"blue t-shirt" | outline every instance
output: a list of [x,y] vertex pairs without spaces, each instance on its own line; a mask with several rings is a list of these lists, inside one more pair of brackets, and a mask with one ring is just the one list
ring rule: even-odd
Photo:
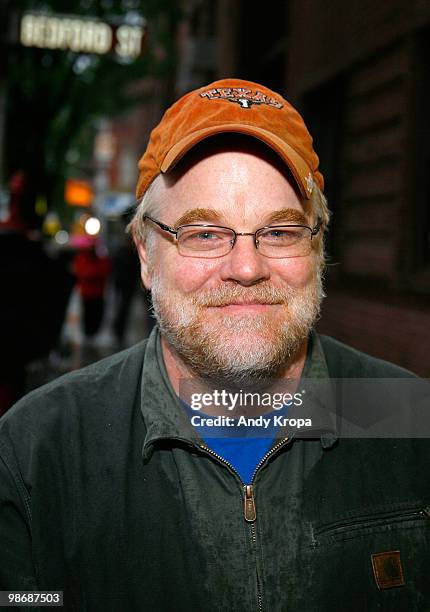
[[[233,466],[240,476],[244,484],[250,484],[255,470],[260,461],[271,448],[278,428],[274,420],[274,416],[286,416],[289,406],[285,406],[281,409],[262,415],[255,425],[250,417],[250,424],[238,424],[238,420],[230,417],[230,425],[209,426],[204,423],[205,419],[215,419],[215,417],[205,414],[200,411],[196,412],[184,403],[184,407],[190,419],[197,415],[202,418],[197,419],[198,423],[193,426],[210,449],[219,455]],[[201,420],[204,424],[199,424]]]

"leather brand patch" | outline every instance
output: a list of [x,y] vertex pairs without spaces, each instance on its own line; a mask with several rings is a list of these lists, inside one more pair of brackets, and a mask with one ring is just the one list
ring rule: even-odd
[[379,589],[384,589],[402,586],[406,583],[405,582],[400,556],[400,551],[389,551],[391,552],[376,553],[371,555],[372,565],[376,583]]

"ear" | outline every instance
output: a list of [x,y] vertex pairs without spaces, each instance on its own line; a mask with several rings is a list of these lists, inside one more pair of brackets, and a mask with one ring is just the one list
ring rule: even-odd
[[139,258],[140,262],[141,272],[141,278],[144,285],[146,289],[151,290],[151,278],[149,273],[148,264],[148,255],[146,247],[140,242],[135,243]]

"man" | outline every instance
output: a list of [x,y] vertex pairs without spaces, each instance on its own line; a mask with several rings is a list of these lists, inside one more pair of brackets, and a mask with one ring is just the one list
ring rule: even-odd
[[[329,218],[313,143],[300,115],[280,95],[254,83],[227,78],[187,94],[166,112],[142,157],[137,192],[140,203],[131,227],[140,258],[142,282],[151,292],[158,325],[147,342],[56,381],[24,398],[1,422],[0,586],[4,590],[62,590],[66,610],[266,611],[429,610],[428,554],[430,489],[424,468],[429,455],[427,443],[421,441],[340,439],[324,418],[321,429],[304,436],[293,424],[274,426],[273,409],[242,405],[241,417],[254,419],[249,437],[236,424],[234,409],[249,388],[261,394],[286,384],[292,400],[272,407],[288,417],[287,405],[305,406],[306,380],[408,378],[409,372],[363,354],[312,331],[322,301],[323,237]],[[266,436],[257,431],[264,418],[272,420]],[[199,393],[187,392],[187,384],[197,385]]]

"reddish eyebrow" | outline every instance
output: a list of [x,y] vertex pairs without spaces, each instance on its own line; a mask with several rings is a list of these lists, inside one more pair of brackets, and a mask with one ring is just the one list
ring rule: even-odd
[[[175,227],[196,222],[205,223],[209,223],[213,222],[217,224],[222,223],[225,221],[222,215],[214,209],[206,208],[196,208],[185,211],[176,221],[174,225]],[[296,209],[285,208],[277,211],[274,211],[268,215],[265,225],[277,223],[294,223],[307,225],[308,221],[305,215]]]
[[308,221],[305,215],[299,211],[295,209],[285,208],[286,209],[281,209],[270,214],[267,218],[267,224],[272,224],[277,222],[282,223],[296,223],[304,225],[308,225]]
[[175,227],[179,227],[181,225],[197,222],[207,223],[212,221],[218,223],[222,221],[222,216],[216,210],[207,208],[197,208],[193,209],[189,209],[178,218],[175,223]]

